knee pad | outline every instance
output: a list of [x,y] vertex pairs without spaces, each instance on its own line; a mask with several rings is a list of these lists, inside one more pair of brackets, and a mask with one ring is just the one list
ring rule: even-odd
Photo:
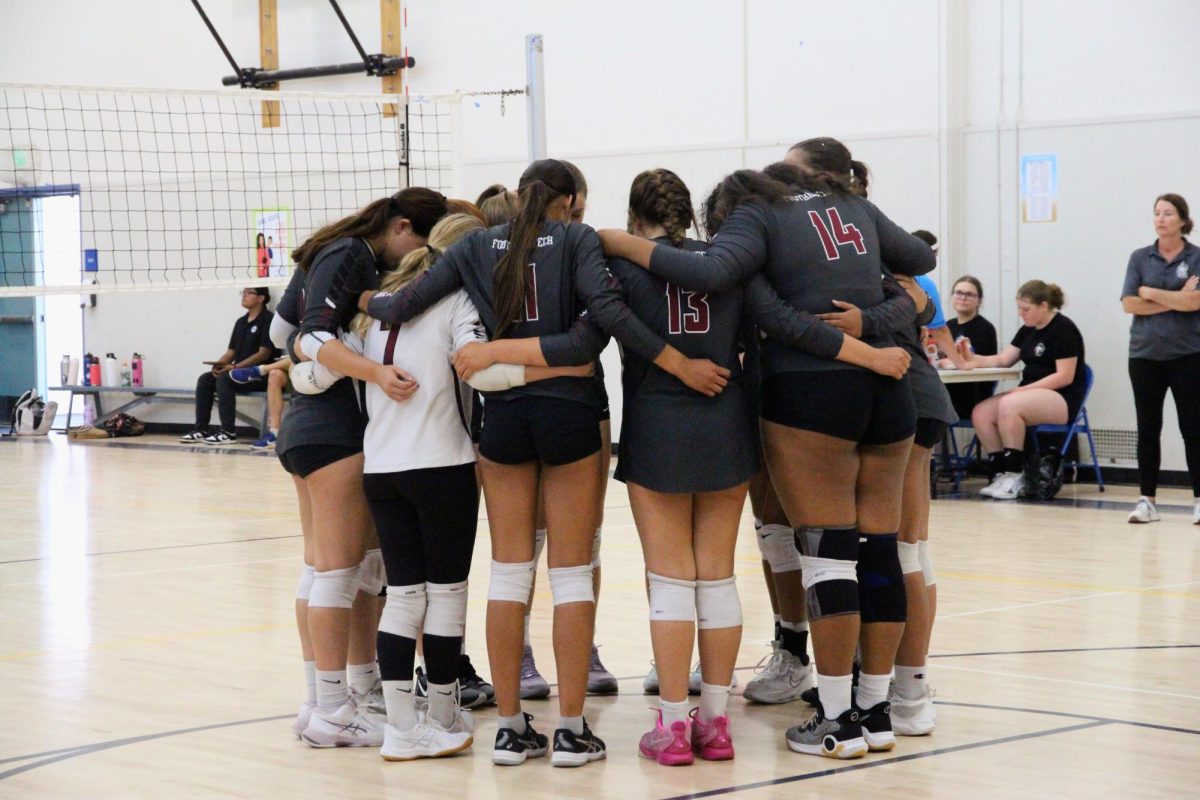
[[782,573],[801,570],[800,554],[796,547],[795,538],[792,534],[792,529],[784,525],[766,524],[759,531],[760,548],[769,564],[773,573]]
[[578,602],[584,602],[595,603],[592,579],[593,568],[590,563],[584,565],[568,567],[552,568],[548,570],[552,592],[554,606]]
[[360,565],[356,565],[341,569],[315,572],[309,599],[309,608],[351,608],[359,588],[360,578]]
[[897,545],[902,574],[906,576],[910,574],[922,571],[922,566],[920,562],[918,543],[914,543],[898,541]]
[[431,635],[446,637],[462,637],[464,633],[468,594],[466,581],[456,583],[444,584],[426,583],[425,588],[427,599],[427,607],[425,617],[424,632]]
[[906,592],[897,547],[897,539],[895,534],[871,535],[860,538],[859,558],[857,563],[858,583],[862,623],[903,623],[906,619]]
[[679,621],[694,622],[697,615],[697,581],[665,577],[648,571],[650,621]]
[[375,548],[366,551],[361,563],[360,576],[360,591],[373,596],[379,596],[387,585],[386,571],[380,548]]
[[536,561],[522,562],[498,562],[494,560],[491,563],[491,576],[488,597],[489,601],[517,602],[527,606],[532,588]]
[[533,561],[536,565],[540,560],[541,555],[544,551],[548,529],[542,528],[535,530],[534,557]]
[[918,543],[918,551],[921,567],[924,577],[925,586],[932,586],[936,584],[936,578],[931,559],[929,541],[925,540]]
[[809,620],[815,620],[838,615],[859,613],[859,605],[856,566],[859,548],[859,535],[856,527],[833,528],[803,527],[795,529],[794,538],[801,555],[802,581],[805,588]]
[[416,640],[420,638],[426,614],[427,599],[425,583],[405,586],[388,586],[387,598],[378,627],[379,632]]
[[289,369],[289,376],[294,390],[300,393],[312,395],[322,393],[344,376],[313,360],[294,363]]
[[591,565],[595,568],[599,567],[601,563],[600,554],[602,535],[602,527],[597,527],[594,534]]
[[297,588],[296,598],[307,602],[310,597],[314,581],[315,573],[315,568],[311,565],[306,564],[303,569]]
[[710,581],[700,580],[696,581],[696,597],[697,627],[701,630],[720,629],[741,626],[743,619],[740,601],[736,588],[736,579],[732,576],[724,579]]
[[334,334],[326,331],[313,331],[308,333],[302,334],[298,337],[297,344],[304,356],[313,362],[318,362],[318,355],[320,350],[324,344],[337,338]]

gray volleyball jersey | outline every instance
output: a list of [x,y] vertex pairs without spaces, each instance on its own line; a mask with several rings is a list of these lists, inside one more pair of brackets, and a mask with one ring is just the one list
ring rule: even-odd
[[[524,315],[504,330],[501,338],[540,337],[543,355],[550,366],[579,365],[595,361],[608,339],[599,329],[615,335],[624,347],[651,361],[660,354],[665,344],[622,302],[618,285],[608,270],[596,231],[586,225],[544,222],[536,246],[530,257],[531,280]],[[443,253],[426,273],[396,293],[378,293],[369,303],[370,316],[393,323],[406,322],[458,288],[466,289],[490,338],[494,338],[498,323],[495,311],[493,277],[496,266],[508,250],[509,224],[471,233]],[[489,401],[533,395],[560,398],[598,404],[596,381],[591,378],[556,378],[486,395]],[[588,311],[581,316],[576,310],[582,306]]]
[[[869,201],[852,195],[805,192],[772,207],[755,202],[744,204],[731,214],[705,253],[690,253],[667,247],[655,247],[650,263],[652,272],[693,291],[717,291],[731,287],[761,270],[784,301],[799,310],[814,314],[837,311],[832,300],[844,300],[866,310],[885,300],[880,279],[883,260],[897,274],[926,274],[936,266],[931,248],[896,225]],[[858,368],[794,348],[771,339],[762,348],[763,377],[783,372]],[[893,345],[890,335],[876,334],[863,338],[866,343],[878,347]]]
[[[1153,315],[1132,315],[1129,358],[1135,358],[1162,361],[1185,357],[1200,352],[1200,311],[1192,312],[1169,311]],[[1179,292],[1191,276],[1200,275],[1200,248],[1185,240],[1183,251],[1168,263],[1158,251],[1157,243],[1134,251],[1129,260],[1122,295],[1136,297],[1141,286]]]

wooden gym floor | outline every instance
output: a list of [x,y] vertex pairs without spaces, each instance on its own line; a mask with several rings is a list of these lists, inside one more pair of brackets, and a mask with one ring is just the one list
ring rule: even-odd
[[[671,769],[637,758],[636,739],[651,725],[654,700],[640,693],[650,654],[640,551],[623,485],[609,483],[597,641],[605,664],[623,681],[616,697],[589,699],[587,717],[609,746],[609,760],[578,770],[553,769],[542,760],[517,768],[494,768],[489,760],[495,710],[479,712],[475,751],[449,760],[385,764],[374,750],[313,751],[288,734],[288,725],[304,692],[292,606],[301,550],[291,482],[271,457],[239,448],[191,448],[150,436],[135,442],[68,442],[57,433],[48,439],[0,442],[0,798],[409,797],[422,786],[431,797],[604,798],[862,796],[901,798],[1070,797],[1179,797],[1200,795],[1200,531],[1190,523],[1190,496],[1175,490],[1161,493],[1162,522],[1140,527],[1125,522],[1135,489],[1071,486],[1052,504],[987,502],[965,497],[936,500],[931,519],[940,601],[930,673],[940,716],[933,736],[900,739],[896,750],[846,763],[792,754],[782,732],[808,714],[806,705],[749,706],[736,696],[729,707],[738,755],[734,761]],[[746,623],[737,676],[743,686],[768,648],[771,619],[747,507],[736,563]],[[480,529],[468,623],[469,651],[487,676],[483,628],[488,543],[485,523]],[[533,639],[542,672],[553,682],[548,582],[541,576],[534,612]],[[546,733],[558,714],[553,700],[526,704]]]

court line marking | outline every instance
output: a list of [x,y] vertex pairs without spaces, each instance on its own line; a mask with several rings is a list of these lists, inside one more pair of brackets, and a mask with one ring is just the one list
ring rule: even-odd
[[1086,687],[1167,697],[1188,700],[1200,700],[1200,695],[1192,695],[1136,688],[1124,686],[1082,681],[1027,674],[939,664],[938,669],[976,673],[997,676]]
[[[959,501],[985,503],[1015,503],[1021,506],[1031,506],[1054,507],[1083,510],[1122,511],[1128,512],[1136,500],[1109,500],[1059,497],[1044,501],[1021,498],[1015,501],[998,501],[980,495],[976,492],[961,492],[939,493],[936,500]],[[1194,509],[1192,505],[1156,504],[1156,508],[1172,514],[1191,514]],[[1130,485],[1132,484],[1113,484],[1117,486]],[[1185,488],[1183,487],[1163,487],[1167,488]]]
[[1075,595],[1043,601],[968,611],[942,615],[937,615],[936,620],[950,619],[1004,611],[1016,610],[1045,605],[1070,602],[1131,593],[1141,593],[1200,584],[1200,580],[1146,587],[1131,587],[1127,589],[1081,595]]
[[[144,575],[153,575],[201,569],[244,566],[250,564],[257,564],[284,561],[296,561],[295,555],[278,558],[208,564],[192,565],[171,568],[118,573],[109,573],[92,576],[95,580],[103,579]],[[5,583],[0,583],[0,589],[7,587],[35,585],[49,585],[50,581],[46,579]]]
[[[0,561],[0,565],[46,561],[52,561],[60,558],[73,559],[81,557],[93,557],[120,554],[127,554],[163,550],[189,548],[241,543],[302,538],[302,534],[289,534],[285,535],[228,540],[212,542],[202,542],[186,544],[169,545],[113,551],[104,551],[85,553],[74,556],[65,556],[43,557],[5,561]],[[211,524],[206,524],[191,527],[211,527]]]
[[1179,649],[1200,648],[1200,644],[1171,644],[1167,645],[1148,645],[1114,646],[1083,648],[1063,648],[982,652],[930,654],[929,658],[978,657],[985,656],[1037,654],[1048,654],[1115,651],[1157,650],[1168,649]]

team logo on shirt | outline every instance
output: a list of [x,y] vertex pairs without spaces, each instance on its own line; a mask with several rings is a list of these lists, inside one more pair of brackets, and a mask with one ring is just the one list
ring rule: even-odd
[[256,333],[257,329],[257,325],[255,325],[250,328],[250,333]]
[[1039,341],[1034,348],[1034,354],[1036,357],[1040,357],[1044,355],[1046,348],[1045,343]]
[[1176,274],[1177,278],[1187,280],[1189,269],[1187,262],[1180,262],[1176,268]]

